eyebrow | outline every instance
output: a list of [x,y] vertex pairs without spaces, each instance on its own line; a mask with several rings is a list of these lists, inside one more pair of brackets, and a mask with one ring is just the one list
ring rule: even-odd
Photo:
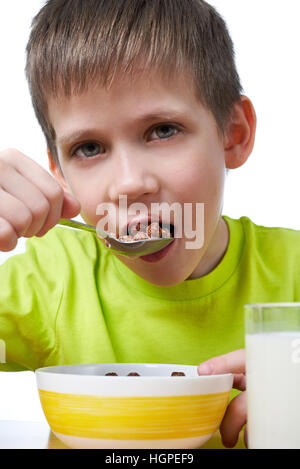
[[[171,120],[181,118],[187,118],[188,116],[186,112],[182,111],[172,110],[167,111],[159,111],[151,113],[143,114],[134,119],[130,122],[131,124],[146,123],[155,120]],[[62,145],[66,145],[70,144],[75,141],[84,138],[91,138],[92,134],[94,134],[100,131],[101,133],[101,129],[94,128],[89,128],[87,129],[80,129],[76,130],[69,134],[63,135],[57,139],[57,144]]]

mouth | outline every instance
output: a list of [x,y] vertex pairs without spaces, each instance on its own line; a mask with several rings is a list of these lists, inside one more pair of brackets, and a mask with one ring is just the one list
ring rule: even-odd
[[157,262],[165,257],[174,244],[174,233],[175,232],[173,224],[166,224],[162,222],[162,220],[153,221],[150,217],[142,219],[135,219],[128,223],[127,228],[127,233],[124,237],[120,237],[121,240],[134,241],[146,239],[173,238],[173,241],[164,248],[154,253],[139,257],[140,260],[147,262]]
[[164,248],[160,247],[157,251],[143,256],[139,256],[138,259],[149,262],[155,262],[161,260],[169,251],[174,244],[175,238],[175,229],[173,224],[169,223],[165,223],[161,220],[154,221],[150,217],[142,218],[138,218],[136,217],[129,222],[122,230],[120,234],[111,233],[111,236],[120,241],[130,243],[137,241],[150,240],[156,240],[166,238],[173,238],[173,240],[167,244]]
[[128,223],[126,229],[126,234],[118,236],[121,241],[129,242],[141,240],[145,239],[149,239],[170,238],[170,237],[174,238],[174,224],[166,224],[161,221],[154,221],[149,218],[143,219],[136,219]]

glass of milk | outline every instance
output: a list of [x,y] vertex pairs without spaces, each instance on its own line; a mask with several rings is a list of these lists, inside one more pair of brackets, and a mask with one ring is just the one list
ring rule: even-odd
[[247,384],[248,442],[248,447],[258,449],[275,449],[279,448],[290,449],[300,449],[300,303],[262,303],[245,305],[246,380]]

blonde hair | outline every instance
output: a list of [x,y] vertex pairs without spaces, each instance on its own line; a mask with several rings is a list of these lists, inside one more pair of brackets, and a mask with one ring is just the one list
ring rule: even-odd
[[108,88],[113,81],[117,71],[134,76],[135,66],[142,64],[144,70],[159,70],[169,74],[188,72],[193,80],[197,96],[214,115],[218,128],[223,133],[229,120],[234,103],[239,101],[242,89],[235,64],[233,44],[224,21],[214,8],[202,0],[49,0],[33,20],[31,33],[27,47],[26,73],[34,109],[53,157],[57,159],[55,132],[48,117],[47,101],[50,95],[56,99],[60,96],[69,97],[83,92],[94,83]]

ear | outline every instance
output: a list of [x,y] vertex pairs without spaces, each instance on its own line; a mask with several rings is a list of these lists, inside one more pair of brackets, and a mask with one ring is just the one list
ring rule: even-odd
[[256,125],[256,114],[253,106],[249,98],[245,96],[241,96],[241,101],[235,104],[232,116],[232,119],[227,130],[224,141],[225,161],[227,169],[234,169],[243,165],[247,160],[253,149],[255,139]]
[[48,157],[49,167],[51,173],[57,181],[63,188],[66,192],[70,192],[60,166],[56,159],[57,158],[54,158],[49,148],[47,150]]

